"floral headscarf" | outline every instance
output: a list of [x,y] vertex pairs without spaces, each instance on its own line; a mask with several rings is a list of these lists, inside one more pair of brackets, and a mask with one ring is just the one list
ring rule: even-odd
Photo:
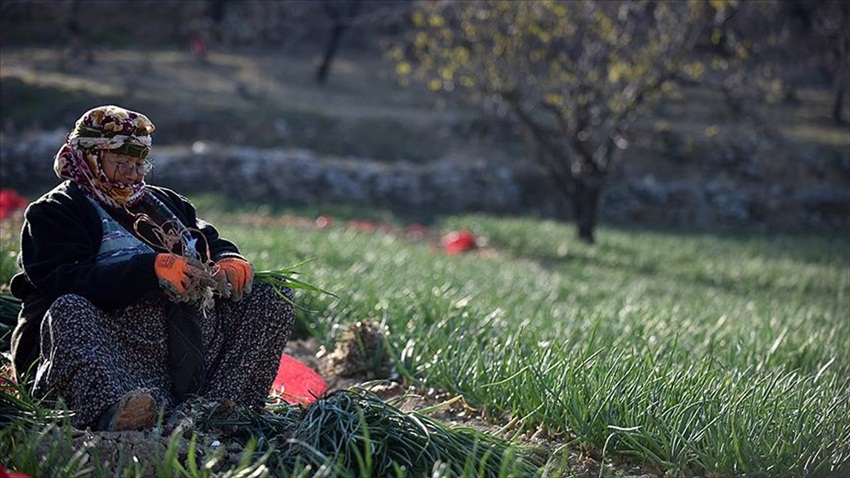
[[59,178],[68,179],[77,185],[88,195],[102,204],[113,207],[131,206],[144,196],[145,182],[125,183],[114,181],[106,176],[102,167],[102,159],[104,151],[117,150],[123,154],[145,158],[150,149],[152,132],[156,128],[145,115],[113,105],[107,105],[94,108],[88,111],[77,120],[74,130],[67,135],[65,143],[56,154],[54,161],[54,170]]

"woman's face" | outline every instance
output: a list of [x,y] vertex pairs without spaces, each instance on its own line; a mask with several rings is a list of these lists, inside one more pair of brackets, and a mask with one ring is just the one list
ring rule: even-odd
[[126,183],[134,183],[142,181],[145,176],[152,168],[151,163],[144,159],[108,151],[103,154],[102,161],[102,167],[105,175],[110,179],[117,182]]

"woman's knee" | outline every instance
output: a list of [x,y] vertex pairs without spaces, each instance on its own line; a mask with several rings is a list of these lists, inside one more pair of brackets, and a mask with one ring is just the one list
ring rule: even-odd
[[[291,321],[294,314],[294,310],[292,301],[294,297],[291,289],[287,288],[277,288],[265,283],[255,284],[254,289],[246,299],[250,301],[250,305],[246,304],[248,306],[244,310],[264,310],[266,313],[255,314],[255,319],[265,322],[282,322]],[[275,325],[283,325],[279,323]]]
[[74,294],[67,294],[59,297],[52,303],[44,317],[40,327],[42,351],[47,350],[67,340],[81,340],[83,336],[98,335],[94,330],[92,319],[100,312],[87,298]]
[[82,296],[75,294],[66,294],[57,298],[51,305],[49,309],[51,315],[64,315],[70,312],[84,312],[89,310],[93,311],[97,310],[90,300]]
[[281,302],[291,307],[291,302],[294,298],[293,291],[289,288],[276,288],[266,283],[256,283],[253,287],[250,295],[251,299],[266,304],[275,304]]

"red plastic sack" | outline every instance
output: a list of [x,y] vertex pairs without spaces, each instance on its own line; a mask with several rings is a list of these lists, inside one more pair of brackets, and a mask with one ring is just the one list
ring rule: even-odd
[[4,466],[0,465],[0,478],[31,478],[30,476],[24,473],[15,471],[7,470]]
[[444,236],[441,241],[446,254],[453,255],[469,251],[478,247],[474,236],[470,231],[455,231]]
[[328,389],[327,385],[320,375],[303,363],[283,353],[277,373],[272,386],[272,394],[280,397],[287,402],[293,404],[299,403],[307,406],[312,403]]

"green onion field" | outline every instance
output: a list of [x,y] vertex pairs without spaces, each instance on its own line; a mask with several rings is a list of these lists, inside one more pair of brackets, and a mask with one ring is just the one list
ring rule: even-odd
[[[485,246],[463,255],[446,255],[432,242],[412,240],[399,233],[356,231],[340,220],[323,229],[241,221],[236,211],[213,210],[208,216],[224,236],[237,242],[258,270],[280,268],[305,260],[301,278],[334,293],[337,297],[300,292],[299,330],[330,344],[335,326],[370,319],[385,324],[399,373],[406,382],[456,393],[496,422],[509,425],[513,433],[542,429],[567,446],[550,449],[539,476],[571,476],[563,454],[566,448],[586,450],[601,458],[620,457],[672,476],[763,476],[768,477],[847,476],[850,472],[850,246],[845,237],[767,236],[750,233],[692,233],[600,228],[596,246],[575,241],[571,224],[520,218],[499,218],[475,215],[447,218],[429,226],[433,231],[470,230]],[[17,245],[3,242],[4,257]]]

